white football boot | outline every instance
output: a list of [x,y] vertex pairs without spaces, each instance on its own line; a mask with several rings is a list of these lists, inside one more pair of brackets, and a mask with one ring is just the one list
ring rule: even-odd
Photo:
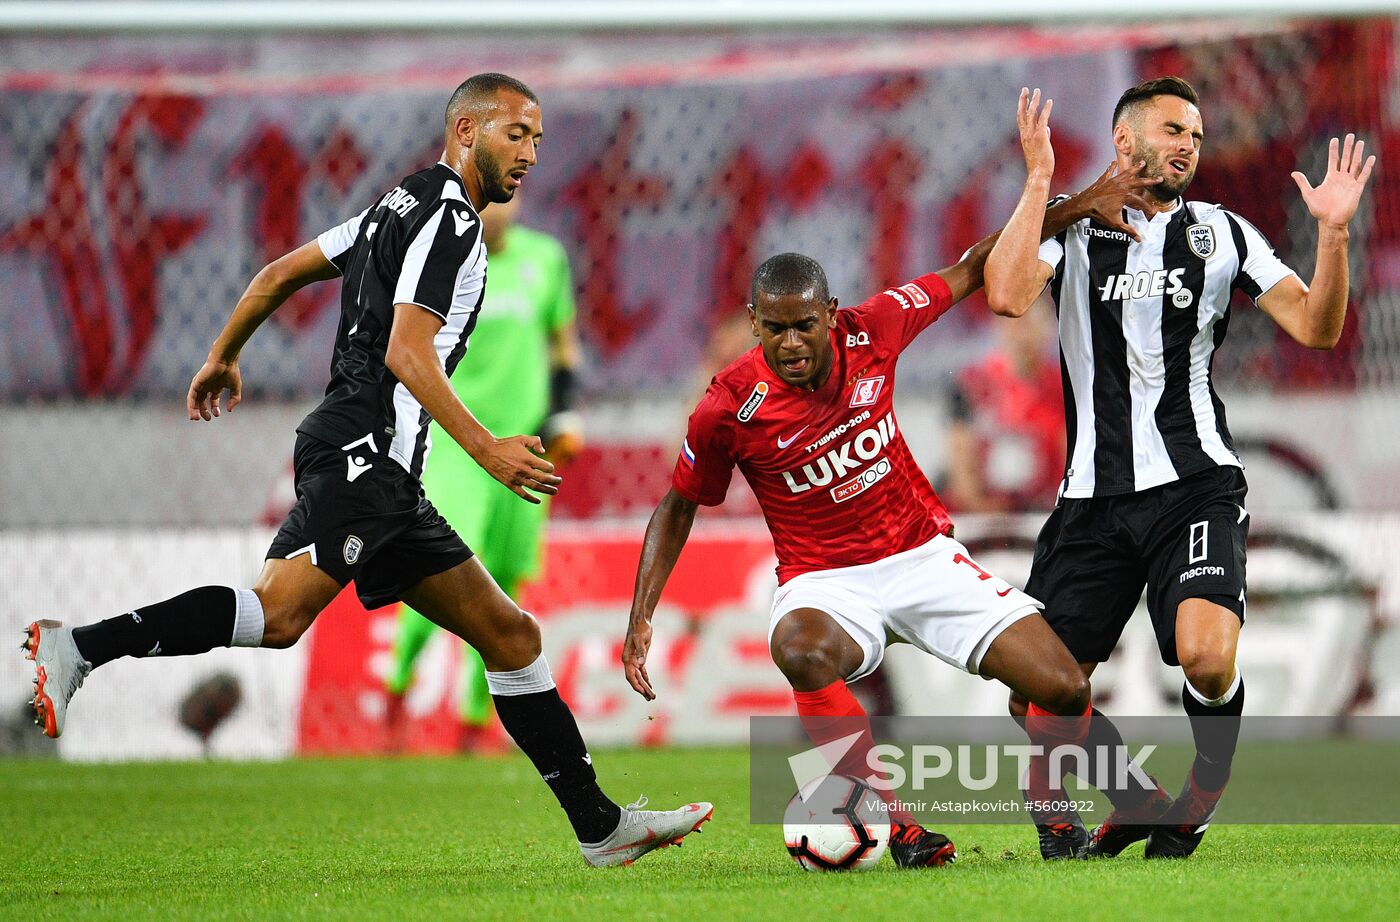
[[714,806],[707,802],[691,803],[672,811],[659,811],[645,810],[647,799],[644,795],[639,801],[627,806],[617,828],[603,841],[593,844],[578,843],[586,863],[595,867],[630,865],[647,852],[673,845],[680,845],[683,838],[692,832],[699,832],[702,825],[712,817]]
[[26,639],[23,645],[27,658],[35,661],[34,696],[30,703],[34,708],[37,724],[41,724],[49,737],[56,738],[61,735],[69,702],[92,668],[91,664],[82,658],[73,639],[71,628],[64,627],[60,621],[42,620],[30,624],[25,630]]

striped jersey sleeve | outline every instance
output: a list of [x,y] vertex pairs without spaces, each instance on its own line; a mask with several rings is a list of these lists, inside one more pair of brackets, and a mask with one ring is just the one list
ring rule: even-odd
[[481,232],[480,223],[465,206],[455,206],[451,200],[444,200],[418,227],[407,242],[393,297],[394,304],[411,303],[425,308],[446,320],[452,305],[465,256],[472,251]]
[[1055,277],[1059,277],[1063,269],[1065,254],[1065,246],[1066,232],[1061,233],[1046,239],[1040,245],[1038,253],[1039,259],[1052,267]]
[[[1067,231],[1063,231],[1058,234],[1046,239],[1041,243],[1038,255],[1040,260],[1051,266],[1054,271],[1054,277],[1058,277],[1061,273],[1065,250]],[[1070,196],[1066,194],[1061,194],[1051,199],[1047,204],[1047,208],[1055,206],[1067,200]]]
[[1296,274],[1277,256],[1265,237],[1252,223],[1236,214],[1222,209],[1231,232],[1239,260],[1239,268],[1233,284],[1257,304],[1259,298],[1286,277]]
[[366,208],[360,214],[341,224],[324,231],[316,239],[319,246],[325,256],[343,276],[350,261],[351,249],[359,233],[362,224],[370,209]]

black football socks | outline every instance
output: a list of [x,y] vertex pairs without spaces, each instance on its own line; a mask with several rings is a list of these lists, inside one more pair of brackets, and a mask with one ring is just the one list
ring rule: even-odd
[[260,602],[253,590],[216,586],[205,586],[188,591],[171,599],[135,610],[91,625],[75,628],[72,634],[79,652],[94,668],[123,656],[144,657],[200,654],[218,647],[233,646],[258,646],[262,641],[264,618]]
[[1216,792],[1222,789],[1228,780],[1239,737],[1245,694],[1242,678],[1237,670],[1234,682],[1224,696],[1214,700],[1206,699],[1187,682],[1182,686],[1182,703],[1189,718],[1197,752],[1192,769],[1192,777],[1198,787],[1205,791]]
[[[1106,795],[1116,810],[1131,810],[1142,805],[1153,794],[1152,790],[1144,789],[1141,783],[1132,780],[1126,769],[1130,755],[1120,732],[1114,723],[1095,707],[1091,713],[1091,726],[1085,745],[1091,755],[1091,778],[1085,779]],[[1101,765],[1100,753],[1107,753]],[[1099,768],[1107,768],[1107,774],[1102,773]]]
[[486,672],[486,678],[502,725],[534,765],[564,809],[579,841],[586,844],[602,842],[618,827],[622,814],[620,807],[609,799],[599,787],[591,759],[572,714],[554,686],[545,658],[542,654],[534,663],[522,669],[506,672]]

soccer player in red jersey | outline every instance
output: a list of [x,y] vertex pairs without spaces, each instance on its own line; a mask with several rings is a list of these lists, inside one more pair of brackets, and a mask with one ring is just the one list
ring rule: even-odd
[[[1001,681],[1034,703],[1027,732],[1048,747],[1082,738],[1081,721],[1055,721],[1050,715],[1086,716],[1090,690],[1072,657],[1039,615],[1039,602],[979,567],[953,538],[950,517],[909,451],[893,410],[896,364],[901,351],[950,307],[982,284],[982,266],[995,238],[980,242],[956,265],[878,294],[852,309],[839,310],[821,266],[810,257],[788,252],[764,261],[753,276],[749,313],[758,344],[716,375],[692,416],[670,490],[653,513],[646,532],[622,659],[629,684],[647,700],[656,697],[646,668],[653,612],[700,506],[722,503],[736,465],[757,496],[775,542],[779,581],[770,624],[770,653],[794,689],[798,713],[817,746],[849,733],[852,717],[861,720],[865,735],[834,770],[868,778],[869,723],[846,684],[871,673],[882,660],[888,636],[898,637],[961,669]],[[1141,177],[1105,174],[1093,187],[1047,212],[1046,235],[1068,225],[1076,212],[1116,223],[1124,201],[1135,200]],[[954,859],[956,850],[946,837],[925,829],[891,804],[891,852],[900,867],[937,866]]]

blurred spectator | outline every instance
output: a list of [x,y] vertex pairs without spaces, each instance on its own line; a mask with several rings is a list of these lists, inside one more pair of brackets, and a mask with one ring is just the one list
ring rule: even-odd
[[947,436],[947,478],[940,493],[952,512],[1000,512],[1048,509],[1054,505],[1065,462],[1065,423],[1060,366],[1056,358],[1053,309],[1043,296],[1020,320],[996,323],[998,346],[990,355],[959,373],[951,394],[951,424]]
[[[732,311],[715,324],[707,341],[703,355],[695,370],[690,387],[692,398],[684,402],[691,407],[702,396],[714,375],[757,344],[748,311],[741,307]],[[679,431],[684,432],[684,422]]]

